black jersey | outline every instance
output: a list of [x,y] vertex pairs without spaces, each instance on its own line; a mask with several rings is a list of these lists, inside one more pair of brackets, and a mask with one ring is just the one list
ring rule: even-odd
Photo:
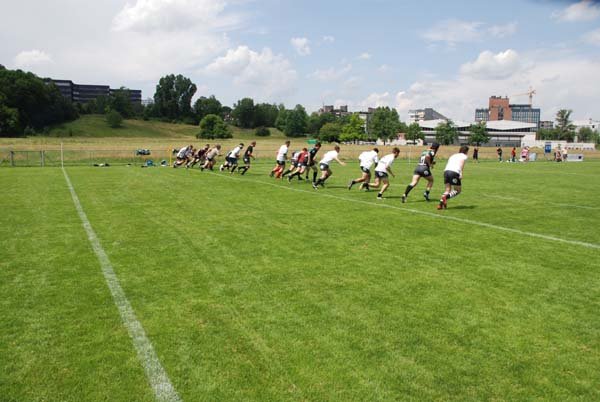
[[251,145],[249,145],[246,150],[244,154],[244,158],[248,158],[252,155],[253,151],[253,146]]
[[430,165],[433,165],[435,154],[435,152],[433,150],[429,149],[430,150],[423,151],[420,157],[420,159],[418,165],[421,166],[427,166],[427,165],[426,159],[428,155],[430,158]]
[[314,147],[310,149],[309,154],[309,162],[314,162],[314,161],[319,150],[319,148]]

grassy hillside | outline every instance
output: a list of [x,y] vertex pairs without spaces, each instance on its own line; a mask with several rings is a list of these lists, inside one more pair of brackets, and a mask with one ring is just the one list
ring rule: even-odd
[[[122,127],[114,129],[109,127],[103,115],[84,115],[77,120],[54,127],[49,134],[52,137],[85,137],[89,138],[102,137],[142,137],[146,138],[177,137],[175,138],[187,137],[194,138],[199,131],[199,126],[184,124],[175,124],[156,121],[132,120],[125,120]],[[234,138],[246,139],[255,137],[253,129],[243,129],[230,125]],[[284,138],[284,134],[275,128],[270,128],[272,137]]]

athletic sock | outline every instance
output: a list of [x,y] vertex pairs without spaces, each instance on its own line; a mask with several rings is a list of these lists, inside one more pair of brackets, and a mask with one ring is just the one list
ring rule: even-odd
[[459,193],[458,191],[454,190],[452,191],[448,194],[448,198],[452,198],[456,197]]
[[313,172],[313,182],[316,182],[317,178],[317,172]]
[[425,194],[428,198],[429,197],[430,191],[428,188],[425,192]]
[[292,171],[288,169],[289,170],[287,170],[282,174],[282,178],[283,177],[290,173]]
[[404,193],[405,196],[408,196],[410,192],[414,187],[413,186],[409,184],[406,188],[405,192]]

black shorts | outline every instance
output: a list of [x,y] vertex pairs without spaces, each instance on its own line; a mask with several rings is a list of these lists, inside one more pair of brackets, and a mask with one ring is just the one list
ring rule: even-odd
[[324,171],[329,170],[329,165],[324,163],[320,163],[319,167],[321,171]]
[[296,161],[291,161],[291,163],[290,163],[292,167],[296,167],[298,166],[298,162]]
[[285,166],[285,161],[278,161],[280,160],[276,161],[277,165],[280,166]]
[[457,186],[461,186],[461,183],[460,174],[456,172],[452,171],[445,171],[444,174],[444,182],[445,184],[449,184]]
[[232,157],[227,157],[226,160],[229,164],[233,165],[237,165],[238,163],[238,158]]
[[369,174],[370,176],[370,169],[362,166],[360,166],[361,171],[366,174]]
[[209,162],[213,162],[214,158],[207,157],[209,158],[205,159]]
[[243,160],[246,165],[250,165],[251,161],[250,159],[252,158],[248,157],[244,157]]
[[305,163],[299,163],[297,166],[301,168],[305,168],[307,167],[307,163],[303,162]]
[[388,178],[388,173],[386,172],[375,171],[375,176],[381,179]]
[[414,175],[418,175],[421,177],[430,177],[431,175],[431,173],[430,168],[425,165],[419,165],[414,171]]

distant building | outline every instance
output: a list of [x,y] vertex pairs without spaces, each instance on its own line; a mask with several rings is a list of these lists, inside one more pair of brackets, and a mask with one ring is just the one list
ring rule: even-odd
[[[524,139],[535,139],[535,135],[537,130],[537,125],[532,123],[527,123],[508,120],[489,121],[485,122],[488,136],[491,138],[487,145],[492,146],[514,146],[519,147]],[[434,120],[418,122],[425,137],[425,142],[430,143],[435,141],[436,127],[441,123],[445,123],[446,120],[441,119],[439,120]],[[468,144],[470,135],[469,129],[471,123],[460,121],[454,121],[453,124],[459,132],[459,136],[457,142],[459,144]]]
[[475,110],[475,121],[478,122],[510,120],[518,122],[529,123],[535,124],[539,129],[540,123],[541,109],[532,107],[531,105],[525,104],[511,104],[508,97],[493,96],[489,98],[489,104],[488,108],[479,108]]
[[142,105],[145,106],[150,106],[154,104],[154,99],[149,97],[141,101]]
[[[50,81],[54,83],[64,97],[75,103],[87,103],[101,96],[109,96],[119,89],[112,89],[106,85],[90,85],[76,84],[69,80],[55,80],[51,79]],[[130,102],[139,104],[142,100],[142,90],[135,90],[127,89],[130,94]]]
[[540,121],[540,129],[553,129],[554,127],[554,122],[552,121]]
[[575,126],[577,131],[582,128],[586,127],[591,129],[591,130],[596,132],[600,132],[600,121],[594,120],[590,118],[591,119],[583,120],[579,120],[573,121],[573,125]]
[[435,120],[449,120],[445,116],[436,111],[432,108],[426,108],[420,109],[409,110],[409,123],[424,121]]
[[340,109],[334,109],[336,108],[332,105],[324,105],[323,107],[318,110],[318,114],[330,113],[331,114],[335,115],[336,117],[340,117],[349,115],[352,114],[348,112],[348,107],[347,105],[343,105],[338,108]]

